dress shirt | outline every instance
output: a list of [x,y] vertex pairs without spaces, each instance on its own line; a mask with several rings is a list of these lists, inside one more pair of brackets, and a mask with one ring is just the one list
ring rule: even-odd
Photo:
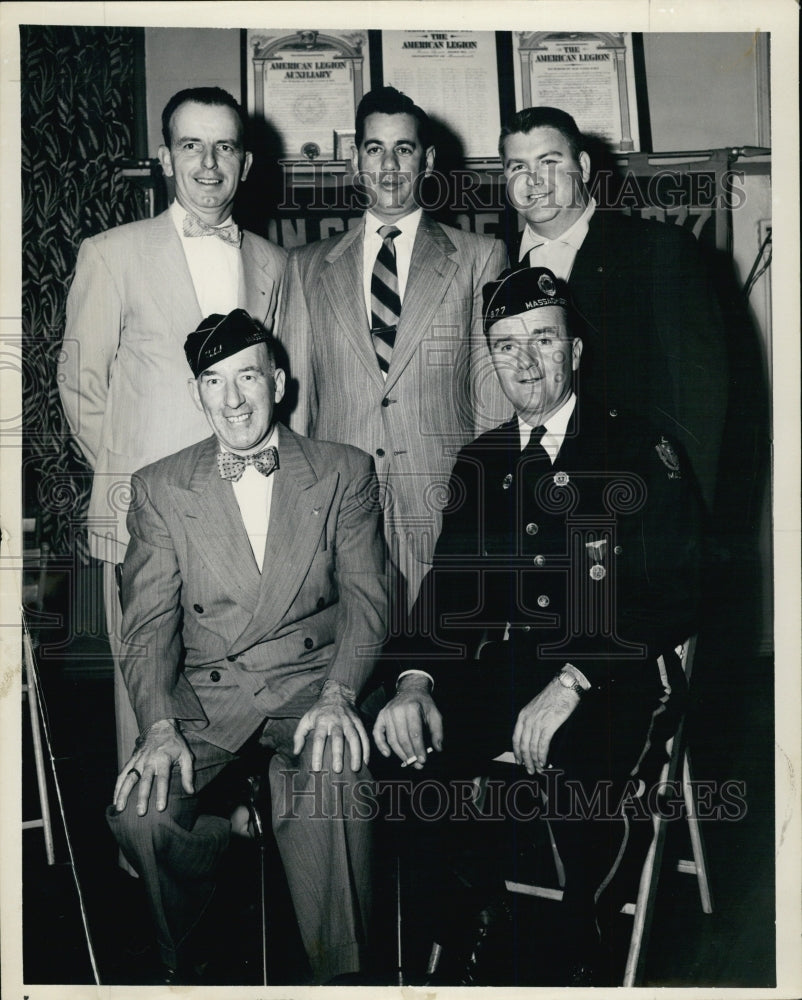
[[[175,200],[170,207],[171,216],[182,244],[196,296],[203,318],[215,313],[226,315],[238,306],[242,279],[239,249],[214,236],[202,237],[188,237],[183,234],[183,224],[187,211]],[[233,221],[230,216],[221,225],[228,225]]]
[[363,282],[366,310],[369,324],[372,311],[371,281],[375,262],[383,241],[377,230],[382,226],[391,225],[400,230],[400,234],[394,239],[399,296],[403,304],[415,238],[422,215],[421,208],[391,223],[386,223],[369,211],[365,213],[365,229],[363,247]]
[[[241,478],[232,485],[258,568],[262,572],[265,547],[271,510],[272,496],[275,473],[265,477],[252,465],[247,465]],[[275,426],[268,439],[255,449],[259,451],[270,446],[278,446],[278,435]],[[215,242],[221,243],[219,239],[215,238]]]
[[[548,420],[538,426],[545,426],[545,433],[541,442],[553,465],[562,446],[570,419],[576,404],[576,397],[573,390],[558,411],[551,416]],[[518,416],[519,431],[522,452],[529,441],[533,427]]]
[[555,239],[547,239],[532,230],[528,222],[523,232],[519,254],[519,262],[524,261],[528,255],[530,266],[548,268],[559,278],[568,281],[574,263],[575,257],[587,234],[590,220],[596,208],[596,201],[591,197],[584,212],[565,232]]

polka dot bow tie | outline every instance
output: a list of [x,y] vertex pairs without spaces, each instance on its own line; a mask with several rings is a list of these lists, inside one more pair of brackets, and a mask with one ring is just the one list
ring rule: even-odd
[[276,447],[270,446],[257,453],[242,456],[226,451],[219,451],[217,455],[218,470],[222,479],[234,482],[239,481],[248,465],[252,465],[264,476],[270,476],[279,466],[278,453]]
[[232,246],[239,248],[241,244],[241,234],[238,225],[233,222],[225,226],[211,226],[192,215],[188,214],[184,217],[183,230],[184,235],[188,237],[201,237],[209,235],[215,236]]

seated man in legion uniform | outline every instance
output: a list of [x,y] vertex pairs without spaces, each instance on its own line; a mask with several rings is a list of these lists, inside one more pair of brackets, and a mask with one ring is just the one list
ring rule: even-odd
[[[486,937],[488,917],[507,910],[504,863],[497,855],[454,879],[448,870],[482,822],[466,823],[465,782],[492,769],[491,761],[505,754],[516,763],[504,780],[526,784],[516,799],[501,797],[507,811],[533,818],[546,802],[567,878],[561,907],[562,985],[580,985],[598,981],[604,919],[617,912],[616,875],[635,811],[647,836],[651,826],[644,796],[656,781],[683,704],[685,678],[675,648],[695,630],[700,554],[700,496],[692,475],[670,440],[638,417],[600,407],[579,388],[582,341],[566,284],[545,267],[509,270],[484,287],[484,326],[496,374],[516,416],[461,450],[455,464],[433,567],[421,589],[417,621],[432,621],[432,631],[396,646],[397,694],[380,712],[373,733],[383,756],[396,755],[406,767],[405,777],[437,779],[450,789],[449,812],[438,822],[411,823],[408,865],[428,899],[415,913],[431,915],[432,937],[443,948],[439,982],[486,985],[474,944]],[[481,911],[481,920],[457,936],[455,914]],[[513,831],[520,845],[528,827],[518,821]]]

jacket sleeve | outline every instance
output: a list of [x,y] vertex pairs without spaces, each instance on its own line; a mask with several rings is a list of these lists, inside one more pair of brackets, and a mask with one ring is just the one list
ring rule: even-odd
[[381,523],[379,490],[371,459],[365,454],[353,466],[351,479],[343,493],[336,524],[335,570],[339,596],[335,646],[327,677],[348,685],[358,695],[369,678],[379,657],[387,633],[388,595],[385,556],[385,545]]
[[146,480],[135,474],[132,478],[132,497],[127,520],[130,540],[122,570],[122,605],[123,609],[121,669],[141,733],[160,719],[173,718],[200,729],[208,723],[199,701],[182,671],[183,647],[181,636],[181,577],[175,547],[168,527],[153,501],[151,488]]
[[63,360],[60,365],[59,393],[70,429],[91,466],[95,467],[100,444],[111,370],[118,347],[123,326],[123,309],[121,293],[116,280],[95,240],[85,240],[80,247],[75,274],[67,299],[65,333],[63,343]]

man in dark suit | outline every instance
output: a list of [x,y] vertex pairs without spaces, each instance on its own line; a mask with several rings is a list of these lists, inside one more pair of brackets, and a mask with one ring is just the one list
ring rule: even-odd
[[91,554],[104,563],[104,599],[110,644],[115,663],[115,699],[119,764],[125,760],[137,731],[119,670],[120,611],[116,573],[127,547],[126,511],[131,473],[144,465],[204,438],[209,428],[183,388],[189,374],[182,348],[186,333],[210,313],[226,313],[240,305],[269,329],[273,323],[286,257],[285,251],[234,224],[231,213],[238,188],[251,168],[252,154],[246,150],[242,110],[229,93],[214,86],[179,91],[165,106],[162,116],[163,145],[158,149],[162,168],[175,184],[175,200],[162,215],[109,230],[82,242],[68,299],[59,391],[69,426],[94,472],[87,524]]
[[[485,321],[493,365],[517,416],[463,448],[456,461],[433,568],[421,587],[419,621],[432,621],[432,631],[396,648],[403,665],[395,696],[379,714],[373,735],[381,752],[445,782],[487,773],[491,761],[506,753],[520,767],[513,781],[533,784],[523,800],[531,818],[545,792],[566,874],[563,940],[572,962],[589,967],[598,944],[595,922],[601,910],[600,891],[612,884],[628,832],[627,811],[654,783],[683,698],[684,676],[674,648],[694,631],[698,589],[700,503],[693,478],[671,441],[634,415],[610,413],[573,386],[583,348],[570,317],[567,286],[545,268],[511,270],[485,288]],[[410,863],[438,905],[456,905],[442,878],[466,831],[465,805],[453,786],[455,798],[438,828],[451,847],[434,849],[431,870],[420,871],[423,852],[414,852]],[[501,864],[479,866],[479,885],[486,894],[503,888]],[[471,970],[451,973],[472,983]]]
[[290,252],[281,308],[280,336],[289,356],[290,375],[299,382],[299,402],[290,422],[294,429],[311,437],[352,444],[373,455],[384,501],[385,532],[391,556],[406,581],[409,602],[413,601],[430,562],[441,522],[439,495],[446,484],[457,449],[509,412],[494,380],[481,330],[481,287],[506,265],[503,243],[486,236],[466,232],[435,222],[420,206],[420,184],[434,169],[435,153],[428,116],[395,88],[387,87],[366,94],[357,109],[355,143],[351,154],[356,186],[369,200],[363,222],[343,234]]
[[585,322],[582,378],[607,409],[628,409],[643,414],[674,437],[685,449],[708,507],[712,507],[728,392],[728,363],[720,313],[695,239],[680,226],[647,221],[598,206],[588,190],[592,167],[585,140],[572,117],[558,108],[536,107],[518,111],[502,129],[499,144],[509,200],[525,224],[519,242],[511,251],[512,260],[532,266],[543,266],[570,283],[573,303]]
[[122,570],[124,677],[140,729],[135,748],[119,775],[107,819],[125,854],[142,877],[150,902],[162,957],[174,982],[185,978],[193,931],[212,894],[216,866],[228,843],[232,823],[227,818],[199,814],[197,793],[249,744],[274,753],[268,766],[274,829],[305,947],[317,983],[359,970],[370,905],[370,827],[351,816],[353,785],[366,781],[369,743],[354,703],[371,670],[386,629],[384,550],[371,460],[355,448],[303,439],[275,421],[273,409],[284,393],[284,372],[277,368],[268,335],[242,310],[211,316],[185,342],[193,395],[215,435],[136,472],[128,523],[131,539]]

